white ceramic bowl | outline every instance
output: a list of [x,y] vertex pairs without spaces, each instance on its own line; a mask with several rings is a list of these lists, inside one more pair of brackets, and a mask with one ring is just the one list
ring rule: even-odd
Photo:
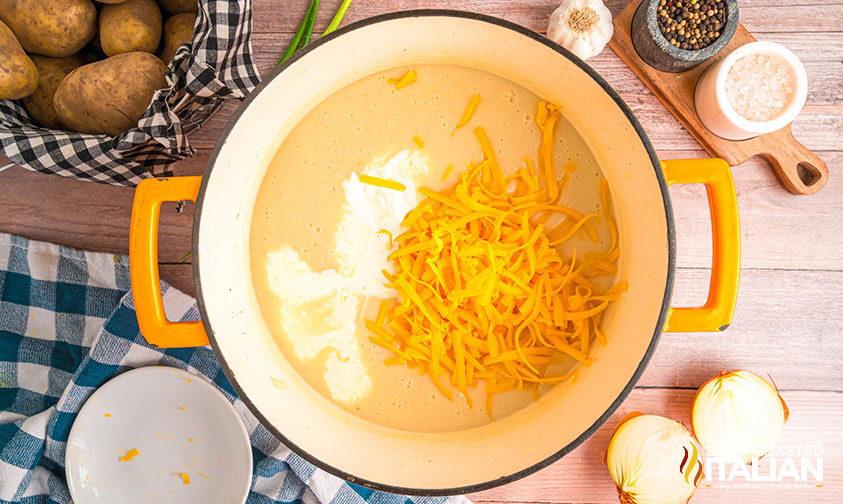
[[[128,371],[109,381],[94,392],[82,407],[71,429],[66,452],[67,482],[75,504],[144,504],[156,502],[178,504],[192,502],[223,504],[242,504],[248,495],[252,474],[251,448],[246,430],[231,404],[213,385],[201,377],[171,367],[151,366]],[[140,453],[127,460],[126,453],[136,448]],[[181,473],[188,474],[188,480],[182,480]]]
[[[769,42],[753,42],[740,47],[710,66],[699,79],[695,93],[695,103],[696,111],[702,123],[711,131],[720,137],[732,140],[743,140],[781,129],[793,121],[805,105],[807,94],[807,76],[803,65],[793,52],[780,44]],[[787,62],[795,79],[794,91],[789,102],[780,115],[768,121],[758,122],[749,120],[737,113],[728,101],[725,85],[728,72],[738,59],[751,54],[762,54],[779,56]]]

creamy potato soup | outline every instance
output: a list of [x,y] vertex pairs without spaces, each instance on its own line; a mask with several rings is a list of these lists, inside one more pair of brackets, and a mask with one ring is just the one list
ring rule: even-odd
[[[368,421],[402,430],[425,432],[453,431],[481,425],[524,408],[535,400],[535,389],[514,390],[494,395],[492,415],[487,414],[483,386],[468,389],[474,407],[469,408],[460,393],[451,401],[440,392],[429,377],[405,365],[384,365],[395,353],[373,343],[364,319],[375,320],[381,300],[399,296],[386,282],[382,270],[389,270],[390,240],[403,232],[402,221],[421,199],[418,188],[446,189],[459,181],[469,162],[479,162],[482,154],[473,128],[483,126],[505,175],[524,167],[526,155],[535,163],[541,134],[535,119],[540,97],[521,86],[491,73],[465,67],[433,64],[393,69],[366,77],[333,94],[313,109],[286,138],[271,163],[258,196],[251,229],[250,248],[252,274],[258,300],[267,325],[287,358],[310,386],[342,408]],[[584,141],[564,117],[564,102],[552,142],[557,173],[574,163],[560,202],[582,214],[602,212],[599,185],[602,176]],[[605,250],[611,237],[605,219],[595,219],[596,241],[580,231],[561,246],[560,255],[569,259],[575,247],[579,256]],[[407,190],[398,191],[361,182],[361,175],[401,183]],[[482,98],[466,126],[454,129],[474,94]],[[412,69],[418,80],[401,88],[395,82]],[[605,287],[612,285],[612,276],[594,280]],[[570,359],[559,368],[571,368],[577,361]]]

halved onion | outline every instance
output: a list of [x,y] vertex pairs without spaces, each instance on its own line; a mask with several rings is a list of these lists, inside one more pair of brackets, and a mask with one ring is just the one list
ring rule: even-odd
[[727,458],[736,458],[748,463],[767,454],[779,439],[789,413],[786,405],[775,386],[756,374],[745,370],[724,371],[707,381],[699,390],[694,401],[691,420],[693,432],[697,440],[710,455]]
[[690,432],[679,422],[656,415],[645,415],[636,412],[626,416],[617,427],[610,442],[607,454],[607,464],[618,491],[621,504],[683,504],[687,502],[704,476],[702,458]]

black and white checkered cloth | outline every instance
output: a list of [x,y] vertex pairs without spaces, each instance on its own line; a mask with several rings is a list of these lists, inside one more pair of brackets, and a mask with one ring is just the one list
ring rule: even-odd
[[156,92],[149,107],[135,127],[115,137],[67,132],[44,128],[38,125],[16,101],[0,101],[0,152],[21,166],[39,172],[117,185],[133,186],[146,177],[170,175],[169,164],[195,154],[185,135],[205,121],[227,98],[243,99],[259,82],[259,72],[253,60],[250,39],[252,15],[252,0],[200,0],[192,44],[182,46],[168,67],[166,78],[169,87]]

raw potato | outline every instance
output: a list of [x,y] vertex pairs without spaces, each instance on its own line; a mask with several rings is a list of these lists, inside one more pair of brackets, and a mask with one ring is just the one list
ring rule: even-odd
[[161,55],[162,60],[166,65],[171,61],[180,46],[192,41],[194,30],[194,26],[196,15],[189,13],[182,13],[171,17],[165,23],[163,32],[164,40],[164,46]]
[[33,54],[31,58],[38,70],[38,87],[34,93],[22,99],[21,103],[31,116],[43,126],[54,129],[65,129],[55,110],[53,103],[55,92],[66,75],[76,68],[83,65],[87,62],[80,54],[64,58],[52,58]]
[[18,99],[33,93],[38,86],[38,71],[34,63],[26,54],[9,27],[4,23],[0,21],[0,99]]
[[196,13],[198,9],[198,0],[158,0],[158,2],[164,11],[172,15],[182,13]]
[[104,6],[100,14],[99,25],[99,36],[102,48],[106,55],[112,56],[124,53],[139,51],[150,53],[155,53],[159,46],[162,30],[162,18],[160,10],[154,0],[128,0],[119,4]]
[[164,75],[167,67],[156,56],[143,52],[132,52],[118,55],[77,68],[64,79],[55,94],[54,105],[59,117],[69,130],[86,133],[115,136],[135,126],[148,107],[156,90],[167,87]]
[[119,4],[124,2],[127,0],[97,0],[97,2],[104,4]]
[[0,0],[0,17],[13,31],[24,50],[28,52],[53,57],[67,57],[77,53],[92,40],[97,30],[97,9],[90,0]]

